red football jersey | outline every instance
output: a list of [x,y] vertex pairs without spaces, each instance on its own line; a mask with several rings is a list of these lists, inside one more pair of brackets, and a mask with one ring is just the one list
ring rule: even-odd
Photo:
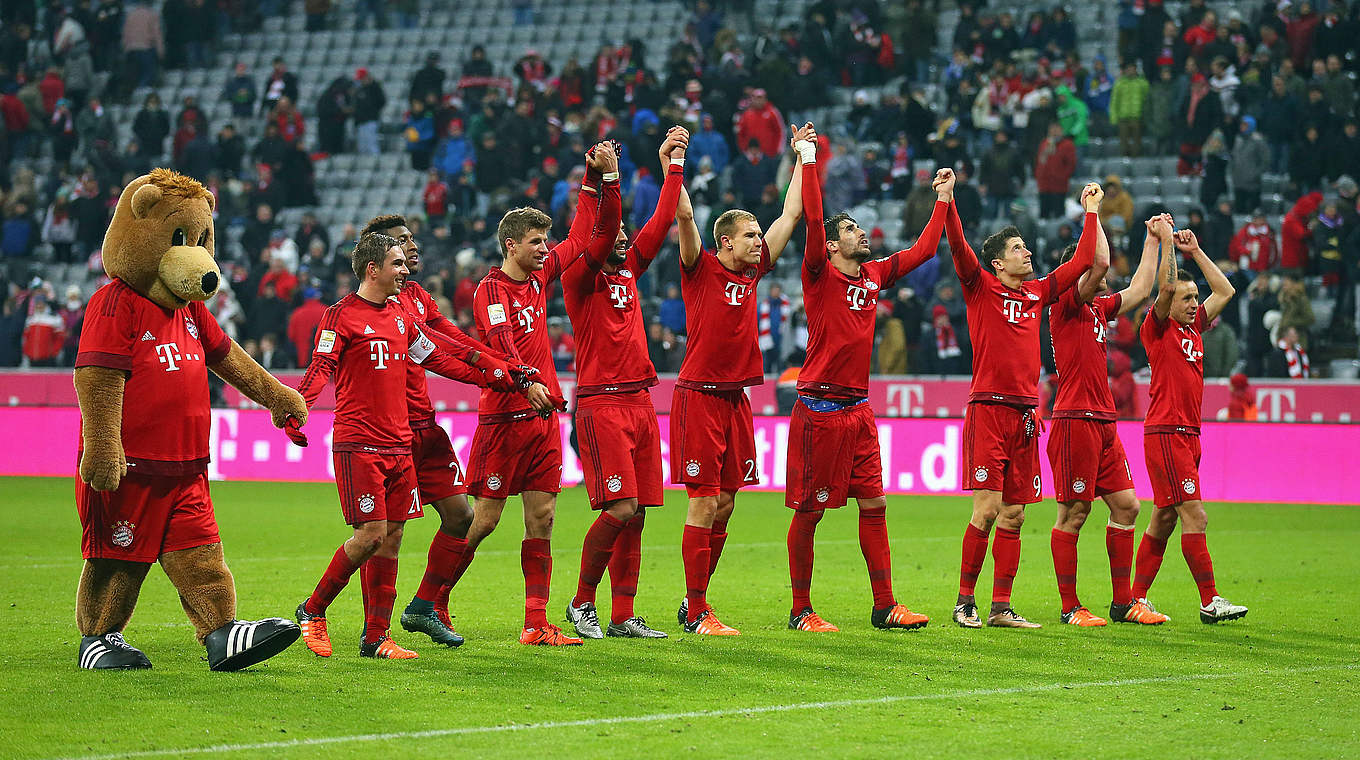
[[[412,322],[422,326],[427,334],[440,334],[450,341],[477,351],[485,351],[485,346],[470,338],[440,312],[434,300],[426,290],[415,282],[408,279],[397,296],[391,297],[402,307]],[[408,365],[407,390],[408,415],[413,428],[428,427],[433,424],[435,410],[429,398],[424,367],[411,361]],[[482,385],[481,373],[472,367],[459,362],[460,368],[452,379],[475,385]]]
[[[474,317],[476,326],[487,344],[518,363],[537,368],[538,374],[534,380],[543,384],[552,396],[561,396],[546,328],[546,292],[549,286],[591,246],[611,246],[617,234],[617,220],[614,229],[602,232],[596,226],[601,198],[595,189],[583,183],[578,198],[577,212],[567,238],[550,251],[543,268],[532,273],[523,281],[516,281],[499,268],[493,268],[479,284],[474,297]],[[484,387],[479,404],[480,420],[499,421],[522,418],[533,410],[522,392],[500,392]]]
[[773,269],[768,248],[762,240],[760,263],[735,272],[726,268],[715,253],[703,250],[692,267],[682,267],[682,295],[685,308],[687,340],[686,351],[678,377],[677,386],[708,391],[736,390],[763,382],[763,365],[758,343],[758,308],[756,287],[759,280]]
[[1049,325],[1058,377],[1058,390],[1052,414],[1053,418],[1072,417],[1106,420],[1116,420],[1117,413],[1109,386],[1106,353],[1106,324],[1116,317],[1122,300],[1118,292],[1097,297],[1090,303],[1080,302],[1077,287],[1065,292],[1049,309]]
[[327,309],[319,326],[313,358],[298,389],[311,408],[328,378],[334,376],[336,402],[332,444],[332,451],[362,451],[394,454],[409,453],[412,435],[408,417],[407,393],[408,361],[423,365],[445,374],[455,370],[452,356],[437,351],[434,343],[424,336],[399,304],[390,298],[378,305],[351,293]]
[[863,262],[859,276],[851,278],[828,263],[822,201],[816,163],[803,165],[803,188],[804,208],[807,215],[807,240],[801,275],[808,333],[806,360],[798,377],[797,391],[815,396],[841,398],[862,398],[867,396],[879,291],[935,255],[948,211],[948,204],[937,201],[932,217],[916,244],[909,249],[896,252],[881,260]]
[[1152,372],[1150,387],[1150,404],[1145,420],[1145,432],[1199,432],[1204,381],[1202,332],[1208,324],[1205,309],[1201,304],[1191,325],[1183,325],[1168,316],[1165,320],[1158,320],[1153,306],[1139,330]]
[[1075,256],[1044,278],[1022,282],[1019,289],[1011,290],[995,276],[983,272],[976,255],[965,240],[956,206],[951,202],[946,228],[956,269],[963,289],[973,353],[970,401],[987,401],[1037,407],[1040,370],[1040,317],[1044,308],[1072,287],[1093,262],[1096,235],[1092,232],[1100,224],[1095,213],[1088,213]]
[[[612,273],[604,270],[602,265],[613,248],[593,248],[583,262],[567,270],[562,277],[566,310],[572,324],[576,342],[577,396],[632,392],[657,384],[657,376],[649,358],[636,281],[658,253],[673,220],[683,180],[683,165],[672,164],[664,181],[658,205],[651,218],[636,235],[625,254],[625,262]],[[604,188],[598,225],[602,231],[618,227],[621,211],[618,186],[610,182]]]
[[179,309],[167,310],[151,301],[118,278],[98,289],[87,306],[75,367],[99,366],[127,373],[122,410],[121,439],[130,474],[178,476],[204,472],[209,461],[210,414],[207,367],[224,359],[233,344],[201,302],[192,302]]

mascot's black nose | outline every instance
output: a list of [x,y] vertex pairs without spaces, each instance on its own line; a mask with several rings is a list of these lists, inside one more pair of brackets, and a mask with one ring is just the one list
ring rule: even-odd
[[203,275],[201,282],[202,291],[205,293],[211,293],[215,291],[218,285],[218,275],[212,271]]

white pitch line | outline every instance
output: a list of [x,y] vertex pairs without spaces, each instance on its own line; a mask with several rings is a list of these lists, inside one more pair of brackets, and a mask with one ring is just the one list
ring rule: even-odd
[[[1105,688],[1224,679],[1239,679],[1248,674],[1239,672],[1169,676],[952,691],[934,694],[894,695],[881,697],[652,714],[534,723],[464,727],[458,728],[321,737],[281,741],[150,750],[61,758],[53,760],[109,760],[186,755],[238,753],[355,743],[433,738],[466,735],[520,732],[525,731],[651,723],[678,720],[778,713],[819,709],[874,706],[906,702],[955,699],[1091,688]],[[1335,664],[1292,669],[1285,671],[1258,671],[1249,675],[1264,676],[1357,669],[1360,664]]]

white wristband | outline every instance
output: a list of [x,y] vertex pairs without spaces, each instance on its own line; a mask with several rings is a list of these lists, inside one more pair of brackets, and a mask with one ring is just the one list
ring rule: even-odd
[[816,162],[816,151],[817,147],[815,143],[805,140],[801,140],[793,144],[799,155],[801,164],[808,164]]
[[683,167],[685,162],[685,158],[670,158],[670,166],[676,166]]
[[620,176],[619,172],[615,171],[613,172],[607,172],[602,174],[602,180],[605,182],[615,182],[619,181]]

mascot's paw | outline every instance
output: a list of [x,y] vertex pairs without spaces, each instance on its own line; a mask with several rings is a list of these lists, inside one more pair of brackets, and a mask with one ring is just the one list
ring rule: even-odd
[[152,664],[144,653],[127,643],[119,631],[100,636],[83,636],[79,649],[78,664],[82,669],[114,669],[121,670],[152,669]]
[[293,622],[282,618],[268,618],[260,621],[233,621],[207,635],[204,643],[207,649],[210,669],[214,671],[238,671],[268,659],[281,652],[298,639],[301,633],[299,626]]
[[113,452],[96,452],[86,451],[82,457],[79,469],[80,478],[97,491],[114,491],[119,487],[121,479],[127,475],[128,467],[120,444]]
[[295,418],[300,426],[306,424],[308,417],[308,410],[305,402],[299,391],[287,386],[283,386],[283,391],[270,410],[273,423],[277,428],[283,428],[289,416]]

